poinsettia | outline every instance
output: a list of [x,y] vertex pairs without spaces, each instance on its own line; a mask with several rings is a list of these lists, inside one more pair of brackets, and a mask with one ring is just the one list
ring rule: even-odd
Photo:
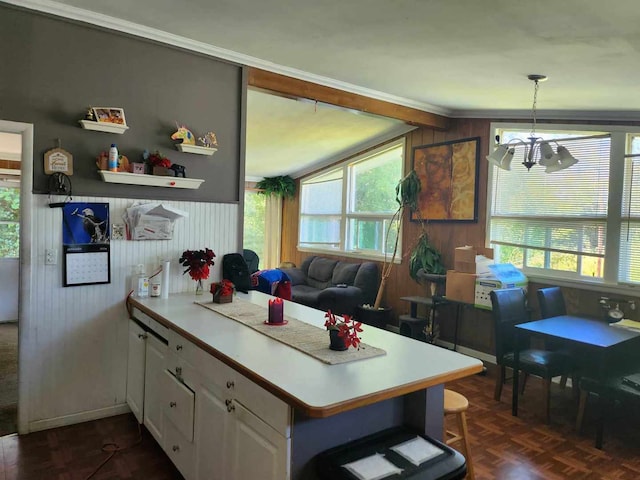
[[187,267],[183,273],[184,274],[188,273],[193,280],[204,280],[209,277],[210,269],[209,267],[214,265],[215,253],[210,249],[206,248],[203,250],[185,250],[179,260],[180,264]]
[[359,344],[361,343],[361,339],[358,335],[358,333],[363,331],[362,327],[362,323],[354,320],[348,315],[342,315],[342,320],[329,310],[325,315],[325,327],[329,330],[338,330],[338,336],[342,338],[346,347],[352,346],[359,349]]
[[215,282],[211,284],[210,291],[213,295],[217,297],[222,296],[232,295],[235,289],[235,285],[227,279],[224,279],[220,282]]
[[168,168],[172,165],[171,161],[157,150],[153,153],[149,154],[148,159],[152,166]]

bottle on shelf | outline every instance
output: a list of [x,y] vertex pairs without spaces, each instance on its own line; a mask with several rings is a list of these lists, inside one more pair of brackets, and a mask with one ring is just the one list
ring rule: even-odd
[[112,172],[117,172],[118,170],[118,155],[119,157],[118,150],[116,144],[111,144],[111,146],[109,150],[108,161],[108,170]]
[[133,281],[132,290],[133,290],[132,295],[139,298],[145,298],[149,296],[149,279],[147,275],[145,265],[143,264],[138,264],[134,269],[132,277]]

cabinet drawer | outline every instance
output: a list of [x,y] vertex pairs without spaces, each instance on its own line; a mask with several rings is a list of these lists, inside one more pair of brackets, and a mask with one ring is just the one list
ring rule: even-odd
[[289,438],[291,434],[291,410],[289,405],[242,375],[236,373],[233,390],[233,395],[241,404],[284,437]]
[[165,422],[164,450],[168,456],[186,480],[190,480],[194,478],[195,451],[194,444],[187,440],[171,422]]
[[169,329],[158,322],[143,312],[139,310],[134,308],[133,317],[141,323],[146,326],[161,338],[168,341],[169,333]]
[[190,443],[193,439],[194,417],[194,409],[195,395],[193,391],[175,377],[172,372],[165,370],[165,381],[167,386],[165,398],[164,412],[166,416]]

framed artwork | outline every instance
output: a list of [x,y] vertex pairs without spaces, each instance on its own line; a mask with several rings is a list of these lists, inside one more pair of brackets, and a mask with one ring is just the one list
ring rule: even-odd
[[94,107],[92,108],[95,120],[100,123],[111,123],[126,126],[126,121],[124,112],[124,108],[108,107]]
[[411,221],[427,220],[431,222],[477,222],[478,214],[478,179],[479,167],[480,137],[475,137],[429,145],[413,147],[412,166],[420,179],[422,188],[419,194],[418,208],[415,212],[411,212]]

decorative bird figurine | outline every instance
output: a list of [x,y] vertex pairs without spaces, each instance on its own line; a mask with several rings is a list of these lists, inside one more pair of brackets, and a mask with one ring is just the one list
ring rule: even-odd
[[198,140],[202,145],[203,146],[209,148],[213,148],[218,146],[218,144],[216,136],[214,132],[207,132],[203,137],[199,137]]

